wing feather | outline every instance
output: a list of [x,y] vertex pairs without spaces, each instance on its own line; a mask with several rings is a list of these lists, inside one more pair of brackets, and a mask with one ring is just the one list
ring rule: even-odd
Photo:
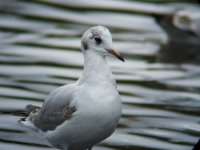
[[70,104],[72,100],[73,94],[74,94],[76,90],[76,86],[74,85],[66,85],[59,88],[52,92],[49,96],[45,101],[40,111],[37,116],[33,119],[33,123],[35,126],[43,131],[46,131],[51,130],[49,131],[55,130],[56,127],[60,125],[65,121],[71,119],[73,114],[76,110],[76,108],[75,106],[71,106]]

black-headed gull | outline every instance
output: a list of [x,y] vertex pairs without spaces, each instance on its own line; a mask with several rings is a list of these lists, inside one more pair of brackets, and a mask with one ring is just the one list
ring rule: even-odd
[[33,105],[27,105],[26,110],[29,115],[25,118],[20,119],[20,123],[41,133],[49,142],[52,146],[64,150],[82,150],[91,149],[94,145],[108,137],[113,133],[117,125],[121,115],[121,100],[117,89],[116,82],[110,68],[107,64],[105,58],[108,54],[116,57],[122,61],[124,61],[123,57],[114,49],[111,35],[108,29],[102,26],[95,26],[86,31],[82,36],[81,49],[84,55],[84,70],[82,75],[75,83],[62,86],[51,92],[41,108]]

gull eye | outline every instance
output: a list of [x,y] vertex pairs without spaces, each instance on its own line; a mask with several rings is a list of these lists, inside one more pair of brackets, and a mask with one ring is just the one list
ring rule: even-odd
[[95,36],[94,38],[95,42],[99,45],[102,41],[100,37],[99,36]]

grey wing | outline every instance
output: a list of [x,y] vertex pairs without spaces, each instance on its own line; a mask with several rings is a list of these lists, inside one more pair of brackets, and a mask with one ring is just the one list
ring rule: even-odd
[[70,104],[72,100],[73,93],[76,91],[76,87],[73,85],[66,85],[57,89],[49,95],[49,96],[45,101],[40,111],[33,121],[33,122],[35,126],[43,131],[46,131],[51,130],[49,131],[55,130],[56,127],[60,125],[65,121],[70,119],[75,111],[76,111],[76,107],[75,106],[71,106]]
[[30,104],[26,106],[25,109],[26,112],[29,116],[31,112],[32,113],[33,111],[33,114],[35,110],[36,111],[42,108],[38,106],[35,106]]

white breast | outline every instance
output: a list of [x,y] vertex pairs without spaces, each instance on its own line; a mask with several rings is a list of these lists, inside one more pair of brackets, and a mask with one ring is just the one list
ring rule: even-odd
[[[112,134],[116,127],[121,115],[121,101],[118,93],[115,87],[110,84],[105,90],[99,90],[103,88],[93,86],[85,87],[87,85],[80,87],[79,92],[77,92],[73,99],[73,104],[77,106],[77,110],[74,114],[73,119],[65,122],[60,126],[53,132],[49,132],[47,139],[51,141],[57,139],[55,140],[69,146],[75,143],[81,147],[85,145],[93,145],[99,142]],[[98,86],[103,86],[103,84],[102,84]],[[62,133],[62,137],[61,134],[59,134]]]

